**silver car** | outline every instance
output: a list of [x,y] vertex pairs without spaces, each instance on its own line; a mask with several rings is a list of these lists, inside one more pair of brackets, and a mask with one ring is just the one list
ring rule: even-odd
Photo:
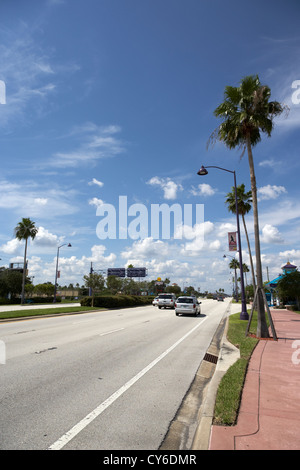
[[178,297],[175,303],[175,313],[176,315],[183,314],[191,315],[191,314],[196,316],[201,313],[201,308],[200,306],[201,302],[200,302],[193,296],[180,296],[182,297]]
[[161,293],[163,294],[159,294],[158,304],[157,304],[159,309],[164,308],[170,308],[174,309],[175,305],[176,297],[176,295],[172,293]]

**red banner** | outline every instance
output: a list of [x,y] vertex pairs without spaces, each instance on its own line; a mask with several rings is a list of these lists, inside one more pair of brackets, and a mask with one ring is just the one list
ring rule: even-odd
[[237,251],[237,246],[236,233],[238,232],[230,232],[228,233],[229,251]]

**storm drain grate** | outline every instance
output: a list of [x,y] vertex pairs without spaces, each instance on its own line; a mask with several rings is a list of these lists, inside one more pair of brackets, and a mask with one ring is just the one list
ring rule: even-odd
[[218,356],[213,355],[209,353],[206,353],[203,359],[208,362],[210,362],[216,364],[218,360]]

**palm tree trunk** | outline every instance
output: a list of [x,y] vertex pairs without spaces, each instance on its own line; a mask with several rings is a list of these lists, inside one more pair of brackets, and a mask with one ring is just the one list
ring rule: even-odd
[[260,248],[259,229],[257,194],[256,179],[255,175],[252,150],[251,146],[250,137],[248,134],[246,141],[248,156],[250,173],[252,196],[253,205],[254,223],[255,247],[256,263],[257,285],[258,289],[257,306],[258,317],[257,324],[257,336],[260,337],[265,338],[269,337],[269,333],[266,320],[265,312],[264,301],[262,293],[263,285],[261,258]]
[[21,305],[25,304],[24,303],[25,293],[25,285],[26,271],[26,267],[27,249],[27,243],[28,239],[26,237],[25,241],[25,245],[24,260],[23,270],[22,285],[21,301]]
[[247,242],[249,254],[251,268],[252,278],[253,288],[255,293],[256,285],[255,276],[253,262],[252,256],[249,239],[247,230],[244,216],[242,213],[242,217],[244,228],[245,234]]

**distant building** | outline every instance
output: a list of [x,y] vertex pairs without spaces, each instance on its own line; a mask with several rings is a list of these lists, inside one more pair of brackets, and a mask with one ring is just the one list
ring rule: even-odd
[[276,278],[266,284],[265,287],[271,293],[267,294],[266,294],[269,306],[279,305],[279,299],[277,298],[277,294],[276,290],[278,282],[287,274],[288,274],[297,270],[297,266],[293,265],[288,261],[286,265],[285,265],[281,268],[283,272]]

